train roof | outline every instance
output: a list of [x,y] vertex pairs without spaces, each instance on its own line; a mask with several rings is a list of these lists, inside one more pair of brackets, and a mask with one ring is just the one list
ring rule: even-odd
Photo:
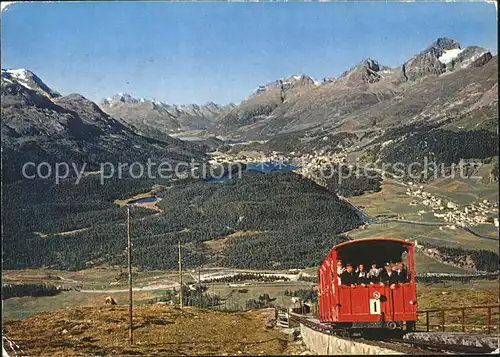
[[362,243],[363,242],[367,242],[378,241],[385,242],[389,241],[392,242],[399,243],[406,246],[414,246],[414,243],[410,241],[403,240],[395,238],[383,238],[377,237],[379,238],[368,238],[358,239],[352,240],[335,245],[332,249],[333,250],[349,245]]

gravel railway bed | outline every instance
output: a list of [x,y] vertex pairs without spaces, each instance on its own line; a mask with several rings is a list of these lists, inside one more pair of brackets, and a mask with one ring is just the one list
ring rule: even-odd
[[[379,340],[362,338],[341,337],[345,339],[389,349],[407,354],[447,354],[451,352],[454,353],[491,353],[493,350],[483,347],[439,344],[428,342],[405,340],[398,338],[384,338]],[[334,328],[326,324],[321,323],[319,320],[315,318],[294,313],[290,313],[290,319],[306,326],[316,331],[332,335],[336,335]]]

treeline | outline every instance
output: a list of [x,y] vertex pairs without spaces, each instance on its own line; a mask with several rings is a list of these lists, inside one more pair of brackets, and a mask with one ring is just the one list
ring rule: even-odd
[[300,298],[302,301],[309,300],[314,303],[315,302],[317,302],[318,298],[317,293],[312,290],[308,289],[300,289],[298,290],[285,290],[284,294],[285,296],[296,297]]
[[224,250],[224,256],[223,261],[224,265],[240,268],[258,269],[259,268],[281,268],[279,269],[315,267],[319,265],[332,247],[333,246],[349,239],[341,235],[330,235],[326,233],[312,230],[308,232],[300,227],[294,227],[283,231],[263,233],[250,237],[234,237],[229,241]]
[[44,284],[26,283],[21,284],[2,284],[2,300],[14,297],[23,297],[28,296],[33,297],[50,296],[54,296],[60,293],[61,289],[55,286],[51,285]]
[[433,248],[439,251],[442,260],[453,265],[464,266],[464,262],[469,259],[473,262],[476,270],[486,272],[495,272],[499,271],[499,256],[497,253],[487,250],[472,250],[460,248],[441,246],[437,246],[426,243],[425,248]]
[[[273,135],[265,143],[254,142],[247,144],[238,144],[233,146],[228,149],[224,149],[224,152],[230,151],[231,153],[236,154],[242,151],[248,151],[253,150],[268,153],[275,151],[285,153],[295,152],[306,153],[310,153],[322,151],[325,152],[338,152],[345,148],[350,146],[357,142],[358,138],[356,134],[347,132],[332,133],[328,133],[323,136],[320,135],[314,139],[308,134],[304,132],[289,133]],[[269,125],[267,129],[273,128]],[[311,140],[304,140],[306,138]]]
[[273,302],[277,299],[275,298],[271,298],[268,293],[263,293],[265,294],[260,295],[258,299],[249,299],[247,300],[245,305],[246,309],[258,309],[262,308],[273,307],[272,301]]
[[313,172],[313,176],[315,177],[315,181],[323,185],[329,190],[343,196],[347,197],[361,195],[366,192],[377,192],[381,190],[381,183],[382,179],[380,174],[373,170],[365,170],[355,165],[349,167],[342,164],[336,164],[322,169],[318,169]]
[[[177,265],[177,241],[181,241],[185,268],[195,267],[209,262],[212,253],[204,243],[238,231],[262,232],[255,237],[231,239],[224,252],[224,262],[227,266],[246,268],[304,267],[318,264],[332,245],[338,242],[337,235],[360,225],[358,216],[347,205],[313,182],[292,173],[268,173],[244,172],[242,176],[222,183],[212,183],[191,179],[177,181],[120,179],[106,181],[101,185],[98,174],[86,177],[77,185],[70,181],[57,185],[51,182],[39,180],[26,181],[4,186],[2,201],[4,269],[19,269],[31,267],[46,267],[75,270],[105,263],[126,266],[126,208],[112,203],[117,198],[127,198],[136,194],[149,191],[155,183],[169,188],[158,191],[160,212],[132,206],[133,265],[145,269],[175,269]],[[77,230],[71,233],[57,234]]]
[[463,284],[466,284],[472,281],[477,280],[498,280],[499,277],[496,273],[495,275],[489,274],[479,274],[477,275],[451,276],[432,276],[430,275],[416,276],[415,280],[417,283],[434,284],[441,284],[439,283],[445,284],[452,281],[455,282],[459,282]]
[[268,275],[249,273],[239,273],[232,276],[228,276],[224,277],[208,279],[203,280],[204,283],[211,283],[220,282],[229,283],[245,281],[250,281],[248,280],[255,281],[267,282],[280,281],[289,281],[290,279],[284,276],[274,275]]
[[[222,297],[218,294],[214,294],[204,293],[205,289],[198,291],[189,289],[188,287],[184,286],[183,291],[183,302],[184,306],[193,306],[210,309],[216,309],[222,311],[240,311],[270,307],[273,307],[273,303],[277,298],[271,298],[268,293],[261,294],[257,299],[248,299],[245,301],[240,301],[234,298],[233,293],[235,290],[226,297]],[[171,291],[167,291],[163,296],[154,298],[146,302],[152,304],[162,302],[172,304],[179,304],[179,293],[175,290]]]
[[[194,306],[204,308],[212,308],[221,304],[222,300],[219,294],[209,294],[205,293],[208,287],[204,286],[196,286],[195,291],[186,286],[183,286],[183,306]],[[179,292],[175,290],[166,291],[161,297],[156,297],[148,301],[149,304],[162,302],[175,304],[179,304],[179,298],[180,300]]]
[[317,277],[315,276],[306,276],[302,275],[298,277],[299,282],[300,281],[311,282],[316,283],[317,281]]
[[[463,160],[468,161],[486,160],[499,154],[498,142],[498,134],[487,130],[454,131],[424,126],[409,126],[390,131],[377,140],[379,144],[374,146],[374,159],[382,163],[394,165],[387,166],[387,170],[394,174],[407,176],[411,174],[414,177],[420,175],[420,180],[428,180],[441,175],[458,174],[457,168],[454,172],[450,165],[459,163]],[[474,173],[474,167],[464,167],[464,175],[470,175]],[[404,172],[398,171],[396,163],[404,164]],[[425,159],[428,163],[427,172],[423,172]],[[413,162],[421,165],[413,165],[411,172],[407,170]],[[433,163],[438,165],[435,170]]]

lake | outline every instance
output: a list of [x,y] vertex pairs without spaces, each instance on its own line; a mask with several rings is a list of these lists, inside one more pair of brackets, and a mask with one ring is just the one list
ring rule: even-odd
[[153,196],[149,196],[151,197],[147,197],[134,200],[128,201],[127,204],[135,204],[150,203],[154,203],[157,201],[157,197]]

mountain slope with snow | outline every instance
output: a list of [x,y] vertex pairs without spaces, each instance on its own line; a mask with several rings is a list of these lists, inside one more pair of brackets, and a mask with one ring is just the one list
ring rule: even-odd
[[61,96],[60,93],[52,89],[43,82],[39,77],[29,70],[25,69],[1,69],[1,79],[9,83],[17,83],[23,86],[28,89],[34,90],[43,95],[49,98],[56,98]]
[[200,146],[164,135],[161,140],[155,140],[137,134],[137,129],[130,125],[114,118],[105,113],[93,102],[78,94],[71,94],[66,96],[54,95],[54,91],[30,89],[26,84],[26,78],[39,78],[34,75],[27,77],[15,76],[11,73],[10,77],[1,77],[1,101],[2,179],[6,183],[22,179],[22,166],[28,162],[54,164],[58,162],[74,163],[82,167],[85,162],[86,170],[99,170],[100,163],[136,162],[145,162],[149,158],[172,162],[181,161],[188,161],[192,158],[202,158],[204,154]]
[[181,131],[190,130],[201,130],[205,129],[211,125],[217,116],[232,108],[232,104],[225,106],[221,106],[211,102],[201,105],[192,104],[188,105],[172,105],[164,103],[155,99],[135,98],[128,94],[120,93],[109,98],[102,100],[99,105],[103,111],[117,118],[119,118],[137,127],[139,131],[145,135],[153,136],[176,133]]

